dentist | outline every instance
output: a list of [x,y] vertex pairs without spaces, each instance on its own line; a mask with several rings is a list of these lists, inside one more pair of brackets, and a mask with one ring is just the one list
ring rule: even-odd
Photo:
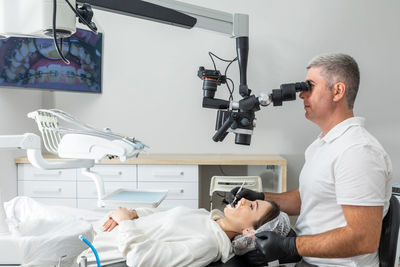
[[[260,193],[245,189],[239,193],[238,198],[244,197],[250,200],[261,199],[277,202],[281,210],[291,215],[299,215],[295,228],[298,237],[281,237],[272,232],[262,232],[255,237],[259,255],[252,255],[253,259],[261,264],[272,261],[302,256],[302,261],[295,266],[379,266],[378,249],[383,218],[387,212],[391,195],[392,173],[392,166],[390,158],[380,144],[364,127],[364,118],[354,117],[353,108],[359,85],[360,76],[357,62],[351,57],[344,54],[329,54],[315,57],[309,65],[306,80],[310,85],[310,90],[302,92],[299,96],[304,100],[305,117],[320,127],[321,133],[305,152],[305,163],[300,174],[298,189],[282,193]],[[234,197],[238,188],[231,190],[230,198]]]

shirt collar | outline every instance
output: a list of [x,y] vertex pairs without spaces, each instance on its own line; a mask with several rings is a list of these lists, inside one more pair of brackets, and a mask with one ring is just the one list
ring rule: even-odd
[[327,143],[329,143],[333,141],[337,138],[339,137],[351,127],[354,126],[364,126],[365,118],[359,117],[352,117],[350,118],[345,120],[335,126],[324,136],[321,136],[324,134],[320,132],[319,139]]

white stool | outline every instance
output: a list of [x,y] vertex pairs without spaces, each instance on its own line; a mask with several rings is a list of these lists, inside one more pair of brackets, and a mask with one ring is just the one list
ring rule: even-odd
[[213,193],[217,191],[222,192],[230,192],[234,188],[240,186],[244,183],[243,188],[244,188],[259,192],[262,192],[262,182],[260,176],[213,176],[211,179],[209,197],[210,195],[210,211],[212,208],[212,201]]

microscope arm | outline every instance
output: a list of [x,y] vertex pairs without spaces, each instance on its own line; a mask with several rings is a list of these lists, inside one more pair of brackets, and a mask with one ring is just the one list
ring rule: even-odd
[[163,23],[190,29],[194,27],[200,28],[217,32],[233,37],[239,37],[248,36],[248,15],[244,14],[232,14],[225,12],[172,0],[149,0],[145,1],[139,0],[77,0],[77,3],[84,4],[89,4],[95,8],[106,11]]
[[224,34],[230,37],[236,38],[236,47],[240,76],[239,94],[243,97],[249,96],[251,92],[247,84],[247,69],[249,46],[249,17],[247,14],[229,13],[212,9],[172,0],[149,0],[145,1],[137,0],[77,0],[78,3],[85,4],[89,4],[93,7],[99,9],[115,13],[127,15],[144,19],[168,24],[188,28],[196,27]]

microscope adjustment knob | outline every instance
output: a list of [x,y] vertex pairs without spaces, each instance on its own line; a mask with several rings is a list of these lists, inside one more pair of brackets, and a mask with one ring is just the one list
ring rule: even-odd
[[240,122],[241,125],[244,126],[249,126],[250,125],[250,121],[246,118],[242,118]]

